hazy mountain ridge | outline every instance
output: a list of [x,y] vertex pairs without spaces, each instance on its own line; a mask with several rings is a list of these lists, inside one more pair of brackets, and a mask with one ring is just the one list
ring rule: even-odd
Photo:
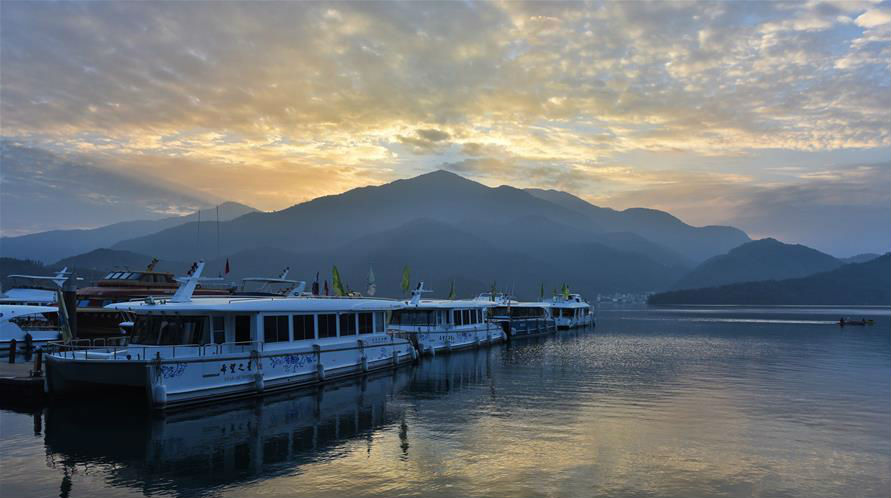
[[[218,224],[202,214],[202,222],[188,221],[111,244],[110,261],[147,261],[156,256],[163,261],[209,260],[208,273],[219,274],[227,256],[232,260],[233,277],[276,274],[285,266],[292,266],[294,278],[306,279],[317,271],[326,272],[336,263],[345,275],[365,275],[369,266],[380,267],[383,275],[393,275],[396,285],[403,266],[409,263],[421,277],[445,293],[451,279],[476,287],[473,292],[488,288],[492,280],[536,288],[544,281],[549,291],[565,282],[587,293],[606,291],[641,291],[666,289],[691,267],[693,258],[635,231],[640,229],[669,241],[684,240],[682,247],[699,246],[720,247],[749,239],[743,232],[730,228],[690,227],[668,213],[645,209],[631,209],[620,212],[591,205],[569,194],[552,192],[546,196],[508,186],[491,188],[443,170],[412,178],[317,198],[274,213],[250,212]],[[100,266],[99,253],[81,255],[70,261],[91,267]],[[398,288],[382,282],[381,291],[399,292]],[[598,218],[590,213],[609,213]],[[559,198],[559,203],[541,197]]]
[[[566,233],[576,241],[592,241],[605,232],[633,232],[627,229],[604,231],[585,214],[537,197],[524,190],[506,186],[491,188],[442,170],[405,180],[399,180],[382,186],[357,188],[341,194],[322,197],[273,213],[255,213],[223,224],[223,238],[220,251],[227,254],[258,247],[279,247],[298,252],[335,248],[364,235],[401,226],[415,219],[424,218],[449,223],[482,237],[485,233],[482,226],[513,225],[517,234],[526,229],[524,237],[527,244],[536,242],[536,233],[516,221],[535,218],[570,227]],[[114,247],[144,253],[149,246],[161,257],[182,259],[183,250],[193,257],[217,252],[216,237],[202,226],[199,245],[180,243],[197,238],[198,230],[193,222],[154,234],[118,243]],[[655,259],[663,259],[668,248],[636,233],[641,238],[635,243],[639,251],[645,238],[655,252],[658,245],[664,247]],[[684,234],[692,228],[677,221],[677,225]],[[609,244],[618,248],[620,240],[613,238]],[[740,231],[737,242],[749,240]],[[676,253],[672,259],[682,258]]]
[[[47,263],[88,252],[96,249],[110,247],[122,241],[159,232],[197,219],[197,214],[193,213],[189,215],[172,217],[155,220],[140,220],[116,223],[93,229],[65,230],[56,230],[14,237],[0,237],[0,251],[5,257],[33,259]],[[228,221],[255,211],[254,208],[235,202],[227,202],[220,205],[220,221]],[[202,220],[216,220],[216,208],[201,209]],[[215,229],[215,221],[209,229]]]
[[822,272],[802,278],[748,282],[716,287],[670,291],[650,296],[649,303],[660,305],[697,305],[701,304],[720,305],[888,305],[891,300],[891,252],[864,263],[851,263],[830,271]]
[[538,189],[525,189],[531,194],[585,215],[603,232],[633,232],[655,243],[663,246],[681,255],[692,262],[699,262],[717,254],[720,254],[751,240],[744,232],[736,228],[724,226],[715,226],[695,227],[688,225],[672,215],[663,211],[645,208],[631,208],[621,211],[593,205],[571,194],[562,191]]
[[836,258],[811,248],[798,244],[786,244],[771,238],[767,238],[746,243],[733,249],[725,254],[713,257],[698,266],[682,279],[673,285],[673,289],[690,289],[719,286],[734,283],[764,280],[777,280],[802,277],[816,273],[835,269],[844,264]]
[[854,256],[843,258],[838,259],[844,263],[861,263],[873,260],[881,256],[880,254],[870,253],[862,253]]
[[[104,272],[115,270],[130,270],[135,271],[144,270],[152,260],[152,256],[126,251],[101,248],[76,256],[65,258],[51,266],[56,267],[66,267],[93,270]],[[162,260],[154,267],[158,271],[169,271],[179,274],[185,274],[192,263]]]

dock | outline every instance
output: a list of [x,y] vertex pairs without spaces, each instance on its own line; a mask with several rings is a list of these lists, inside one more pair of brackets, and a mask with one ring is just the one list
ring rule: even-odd
[[32,376],[32,370],[34,369],[33,356],[31,361],[27,361],[22,355],[18,355],[15,363],[9,363],[8,357],[0,359],[0,402],[4,405],[31,405],[44,403],[46,399],[43,384],[43,376]]

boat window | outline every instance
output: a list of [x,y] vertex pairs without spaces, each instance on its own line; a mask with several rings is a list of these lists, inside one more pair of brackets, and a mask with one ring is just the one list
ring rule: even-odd
[[23,331],[34,331],[53,330],[58,328],[58,321],[56,312],[48,313],[36,313],[9,318],[9,322],[15,324]]
[[369,312],[358,313],[359,328],[358,329],[359,334],[369,334],[374,331],[373,322],[373,313]]
[[131,273],[129,272],[125,272],[124,274],[123,272],[119,278],[122,279],[129,279],[131,275]]
[[336,326],[336,314],[318,314],[318,337],[320,338],[337,337]]
[[278,315],[276,316],[264,316],[264,342],[270,343],[275,342],[286,342],[290,340],[289,335],[289,315]]
[[90,301],[89,299],[81,299],[83,300],[78,300],[77,305],[77,307],[81,307],[81,308],[90,306],[89,305]]
[[141,276],[141,274],[137,272],[133,272],[132,274],[131,272],[127,278],[129,280],[139,280]]
[[460,310],[455,310],[454,313],[454,323],[456,326],[460,326],[464,324],[462,311]]
[[293,318],[293,340],[297,341],[302,340],[315,339],[315,324],[314,315],[294,315]]
[[207,344],[208,340],[206,322],[206,317],[172,317],[150,316],[138,316],[134,327],[133,344],[156,345],[186,345]]
[[427,310],[407,309],[405,310],[397,310],[393,312],[393,316],[391,321],[394,325],[407,326],[429,326],[432,322],[432,310]]
[[378,332],[385,332],[388,321],[385,313],[381,312],[377,312],[375,315],[375,330]]
[[107,280],[109,279],[112,279],[112,277],[114,274],[113,272],[108,274],[103,278]]
[[356,313],[339,313],[340,331],[340,336],[349,336],[356,335]]
[[225,337],[225,318],[221,316],[216,316],[212,318],[213,340],[214,344],[222,344],[226,342]]
[[251,315],[237,315],[235,318],[235,343],[244,343],[251,342]]
[[471,324],[470,315],[470,310],[469,310],[464,309],[462,313],[463,313],[463,323],[466,324]]

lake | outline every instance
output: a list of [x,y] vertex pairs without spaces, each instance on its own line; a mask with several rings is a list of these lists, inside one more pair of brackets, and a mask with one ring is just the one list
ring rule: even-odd
[[[891,328],[888,308],[733,307],[649,308],[601,308],[596,328],[516,340],[498,346],[423,359],[418,365],[313,391],[301,391],[158,416],[143,413],[138,407],[108,405],[55,406],[38,410],[0,409],[0,497],[220,496],[292,496],[679,497],[887,497],[891,491]],[[837,326],[839,316],[874,318],[872,327]]]

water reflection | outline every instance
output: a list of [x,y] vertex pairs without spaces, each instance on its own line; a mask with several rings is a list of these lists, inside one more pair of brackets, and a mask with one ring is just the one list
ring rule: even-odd
[[[891,459],[891,403],[889,313],[880,316],[875,327],[847,331],[806,310],[708,310],[624,310],[602,312],[596,329],[565,332],[555,336],[519,338],[496,347],[437,356],[393,373],[329,387],[319,392],[300,392],[147,418],[140,409],[108,411],[108,406],[58,407],[36,412],[0,412],[0,454],[6,475],[22,475],[22,479],[0,479],[0,486],[7,495],[118,496],[195,495],[239,496],[530,496],[887,496],[891,483],[886,473]],[[714,315],[717,321],[684,320]]]
[[[203,495],[212,490],[300,472],[300,467],[312,463],[334,460],[342,456],[341,447],[350,441],[366,440],[368,455],[373,451],[373,432],[397,426],[403,460],[408,459],[411,446],[409,420],[401,406],[390,407],[395,396],[412,384],[412,393],[432,399],[474,385],[482,385],[490,376],[494,352],[482,349],[425,359],[416,366],[324,387],[316,390],[288,393],[160,415],[146,414],[140,407],[76,406],[68,405],[52,406],[46,410],[46,445],[48,466],[62,471],[60,494],[67,497],[72,491],[71,475],[80,472],[102,473],[109,486],[134,488],[145,494],[172,494],[185,497]],[[39,434],[43,422],[41,411],[34,413],[35,434]]]
[[70,486],[70,468],[100,466],[106,474],[109,485],[135,487],[146,493],[173,492],[181,497],[203,495],[210,489],[293,472],[303,464],[337,457],[338,446],[345,441],[364,438],[377,429],[400,422],[387,405],[394,395],[407,386],[411,379],[412,371],[401,369],[394,372],[312,391],[278,395],[158,416],[147,416],[136,410],[98,410],[93,407],[57,406],[47,410],[45,440],[51,466],[61,467],[64,472],[63,489]]

